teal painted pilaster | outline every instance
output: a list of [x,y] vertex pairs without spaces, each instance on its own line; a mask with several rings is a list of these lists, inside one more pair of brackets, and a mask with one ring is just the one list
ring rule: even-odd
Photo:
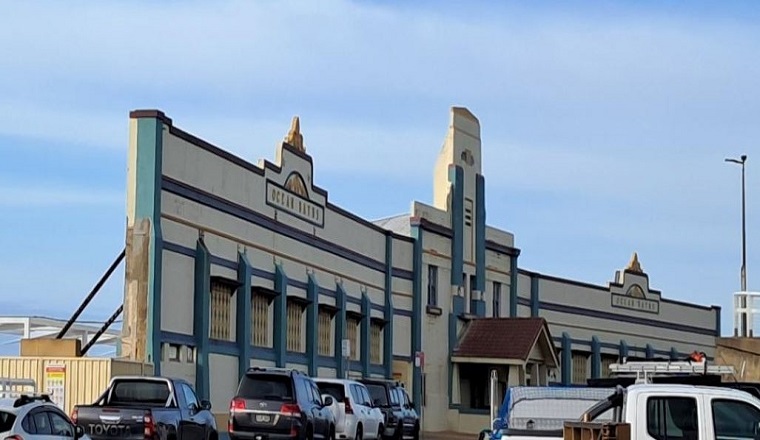
[[530,281],[531,279],[531,288],[530,292],[531,296],[530,300],[531,302],[531,317],[537,317],[540,315],[540,311],[539,280],[538,276],[535,274],[531,274]]
[[712,307],[715,311],[716,316],[715,317],[715,335],[716,337],[720,337],[722,332],[721,325],[721,310],[722,310],[720,306],[712,306]]
[[673,361],[678,359],[679,358],[679,354],[675,347],[671,347],[670,354],[670,360]]
[[383,349],[383,360],[384,370],[386,378],[392,378],[393,372],[393,305],[392,282],[392,270],[393,260],[392,256],[393,248],[393,238],[390,232],[386,232],[385,275],[385,294],[384,313],[385,325],[383,329],[384,335],[383,340],[384,344]]
[[369,377],[370,373],[370,336],[371,314],[371,302],[366,292],[362,292],[361,305],[362,320],[361,323],[361,357],[362,373],[363,377]]
[[591,378],[599,378],[601,375],[601,345],[599,339],[593,335],[591,343],[592,352],[591,367]]
[[199,399],[210,399],[209,358],[210,305],[210,254],[202,237],[197,240],[195,256],[194,291],[194,337],[196,345],[196,391]]
[[[413,250],[413,278],[412,331],[411,351],[413,357],[422,350],[421,340],[422,338],[422,325],[423,320],[422,311],[422,262],[423,240],[423,230],[418,226],[414,225],[411,229],[411,234],[414,239]],[[422,377],[422,373],[421,369],[413,365],[413,400],[415,407],[418,412],[421,410],[420,406],[422,390],[421,383]]]
[[457,337],[458,333],[458,322],[459,318],[464,312],[464,298],[457,295],[452,298],[452,310],[448,318],[448,341],[449,347],[448,388],[449,404],[453,403],[452,397],[453,379],[453,365],[451,362],[451,354],[458,345],[458,341]]
[[309,303],[307,307],[307,327],[306,340],[309,375],[316,378],[318,371],[318,318],[319,296],[319,286],[313,274],[308,274],[307,297]]
[[563,385],[570,385],[572,381],[572,345],[570,336],[567,332],[563,332],[561,345],[562,349],[561,360],[561,380]]
[[625,340],[621,340],[619,346],[619,352],[620,362],[623,362],[624,359],[628,357],[629,353],[629,348]]
[[287,287],[288,281],[286,273],[279,262],[275,267],[275,272],[274,289],[278,294],[275,300],[274,311],[274,344],[276,360],[276,367],[283,368],[286,366],[287,340]]
[[518,279],[518,255],[510,255],[510,287],[509,291],[510,299],[510,317],[518,317],[518,285],[517,287]]
[[[486,212],[485,189],[485,177],[479,174],[476,177],[476,192],[475,225],[476,241],[475,245],[476,251],[476,289],[484,293],[486,289]],[[485,302],[481,299],[483,310],[483,317],[485,314]]]
[[342,355],[342,342],[346,334],[346,298],[347,296],[342,284],[336,284],[336,308],[338,309],[335,315],[335,345],[336,373],[336,377],[341,378],[345,378],[346,366],[345,361]]
[[[464,173],[462,167],[454,165],[449,165],[449,181],[452,185],[451,210],[452,235],[451,244],[452,248],[451,252],[452,256],[451,265],[451,284],[457,286],[462,286],[463,262],[464,226]],[[415,272],[417,276],[421,276],[421,272]]]
[[645,355],[647,359],[652,359],[655,357],[654,348],[649,344],[647,344],[646,347],[645,351]]
[[240,380],[244,376],[250,365],[251,353],[251,311],[252,293],[251,286],[252,268],[245,252],[238,252],[238,281],[239,285],[236,296],[236,341],[239,352],[239,364],[238,371]]
[[[137,111],[130,114],[130,118],[136,120],[136,143],[129,149],[136,148],[130,155],[133,162],[129,163],[130,174],[134,173],[134,188],[128,188],[128,192],[134,191],[134,211],[128,214],[135,228],[148,229],[143,232],[149,234],[148,259],[147,301],[148,305],[146,327],[145,359],[154,366],[154,375],[161,375],[161,285],[162,251],[161,214],[161,197],[163,120],[165,117],[162,113],[154,111]],[[130,265],[129,252],[132,250],[128,248],[126,262]],[[149,229],[144,226],[145,221],[149,222]],[[117,351],[122,351],[120,345]]]

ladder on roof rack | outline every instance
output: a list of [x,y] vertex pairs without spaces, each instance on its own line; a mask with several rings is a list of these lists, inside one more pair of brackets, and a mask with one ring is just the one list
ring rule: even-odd
[[644,361],[638,362],[627,362],[620,364],[611,364],[609,368],[611,373],[629,375],[635,375],[636,379],[636,383],[650,383],[653,375],[685,375],[689,374],[694,375],[718,375],[735,374],[735,370],[733,366],[719,365],[709,365],[705,362],[677,361],[670,362]]

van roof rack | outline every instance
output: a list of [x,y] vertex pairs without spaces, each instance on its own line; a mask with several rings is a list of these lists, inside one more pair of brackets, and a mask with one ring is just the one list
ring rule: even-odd
[[610,372],[619,375],[624,375],[635,376],[637,383],[651,383],[652,376],[671,375],[731,375],[735,374],[735,370],[733,366],[719,365],[709,365],[703,360],[699,362],[689,361],[643,361],[627,362],[609,365]]
[[37,401],[47,403],[53,403],[48,394],[37,394],[33,395],[25,394],[20,394],[14,402],[13,407],[16,408]]
[[274,367],[264,366],[252,366],[247,369],[248,372],[263,371],[269,371],[287,373],[292,373],[294,372],[300,374],[307,374],[299,369],[293,368]]

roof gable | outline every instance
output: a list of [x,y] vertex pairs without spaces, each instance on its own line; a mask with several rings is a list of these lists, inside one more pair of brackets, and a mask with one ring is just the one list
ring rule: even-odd
[[476,318],[469,321],[460,338],[458,346],[453,350],[453,355],[459,357],[505,359],[527,361],[534,347],[546,348],[551,351],[550,357],[553,364],[558,361],[546,320],[538,317],[530,318]]

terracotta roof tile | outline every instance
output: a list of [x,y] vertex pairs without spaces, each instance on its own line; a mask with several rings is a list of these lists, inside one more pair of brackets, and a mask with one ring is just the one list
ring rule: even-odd
[[548,327],[544,318],[534,317],[532,318],[475,318],[469,322],[459,340],[459,344],[452,354],[459,357],[471,357],[526,360],[543,327],[548,335]]

